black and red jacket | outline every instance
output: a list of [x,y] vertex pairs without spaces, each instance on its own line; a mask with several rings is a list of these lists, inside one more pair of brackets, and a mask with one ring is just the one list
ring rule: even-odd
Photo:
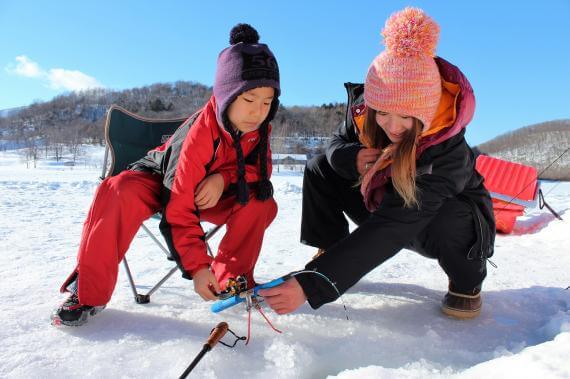
[[[228,195],[237,181],[237,155],[230,133],[217,123],[215,98],[212,96],[206,105],[183,123],[166,143],[149,152],[145,157],[131,165],[132,170],[151,172],[162,176],[163,187],[161,196],[163,207],[160,229],[166,240],[171,253],[186,278],[191,278],[196,271],[209,265],[212,259],[207,253],[204,237],[204,232],[200,224],[199,211],[195,204],[195,191],[199,183],[208,175],[218,173],[223,176],[225,185],[223,194]],[[259,130],[240,135],[240,143],[244,154],[246,171],[245,178],[248,183],[258,182],[261,178],[259,152]],[[268,145],[267,154],[267,173],[271,176],[271,150]]]

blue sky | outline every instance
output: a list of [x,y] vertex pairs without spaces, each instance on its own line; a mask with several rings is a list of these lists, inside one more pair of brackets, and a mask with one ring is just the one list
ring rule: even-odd
[[295,1],[162,1],[18,1],[0,1],[0,109],[27,105],[36,100],[44,101],[67,91],[97,85],[112,89],[124,89],[162,82],[185,80],[212,85],[217,55],[228,43],[228,32],[237,22],[248,22],[258,29],[262,42],[268,43],[277,57],[282,75],[282,103],[286,105],[318,105],[331,102],[344,102],[346,97],[343,85],[344,81],[361,82],[372,59],[383,50],[379,32],[390,13],[409,5],[421,7],[440,24],[441,32],[437,53],[461,68],[473,84],[477,102],[475,118],[468,128],[467,140],[474,145],[516,128],[545,121],[570,117],[570,0],[516,1]]

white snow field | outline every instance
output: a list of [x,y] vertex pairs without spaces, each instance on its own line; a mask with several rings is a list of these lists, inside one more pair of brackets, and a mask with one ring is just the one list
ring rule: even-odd
[[[517,221],[514,234],[498,236],[493,260],[499,268],[488,267],[488,277],[484,284],[484,307],[478,319],[459,322],[440,313],[439,303],[446,290],[447,278],[436,262],[405,250],[368,275],[341,298],[348,308],[348,322],[340,300],[315,311],[306,305],[292,315],[279,316],[266,309],[266,314],[283,334],[273,332],[258,313],[252,313],[252,339],[247,347],[241,341],[233,350],[218,344],[198,365],[190,377],[203,378],[507,378],[570,378],[570,289],[570,194],[570,183],[542,183],[548,203],[561,214],[565,221],[556,220],[547,210],[531,209]],[[193,291],[193,284],[176,273],[144,306],[135,303],[122,267],[115,293],[107,308],[80,328],[51,327],[49,317],[53,309],[66,297],[57,291],[74,266],[82,225],[100,174],[101,149],[92,148],[85,162],[70,168],[50,161],[40,161],[37,168],[28,168],[14,152],[0,152],[0,295],[0,378],[96,377],[101,378],[177,378],[201,349],[213,326],[225,320],[233,331],[242,336],[247,333],[247,314],[242,304],[216,315]],[[280,213],[267,232],[256,272],[256,281],[263,282],[302,268],[316,250],[299,244],[302,174],[283,170],[272,177]],[[149,238],[139,233],[127,254],[137,281],[145,291],[172,266]]]

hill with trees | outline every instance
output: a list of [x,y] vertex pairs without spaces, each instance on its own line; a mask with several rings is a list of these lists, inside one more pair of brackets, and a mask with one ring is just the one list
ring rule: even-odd
[[[80,144],[104,144],[103,128],[106,111],[111,104],[117,104],[130,111],[149,118],[179,118],[191,115],[207,102],[212,92],[212,88],[198,83],[180,81],[173,83],[161,83],[143,87],[117,91],[97,89],[60,95],[49,101],[34,103],[27,107],[0,113],[0,149],[19,147],[27,150],[32,160],[50,156],[58,159],[64,151],[74,154]],[[343,119],[346,105],[338,103],[319,106],[306,106],[280,107],[273,123],[273,144],[275,152],[285,152],[304,153],[318,151]]]
[[[179,118],[190,115],[207,102],[212,92],[212,88],[198,83],[183,81],[172,83],[159,83],[148,86],[118,91],[97,89],[60,95],[47,102],[37,102],[29,106],[16,109],[0,111],[0,149],[25,148],[27,161],[50,157],[57,160],[65,154],[71,154],[73,161],[79,153],[81,144],[104,144],[103,128],[106,111],[111,104],[117,104],[132,112],[151,118]],[[570,120],[556,120],[528,126],[502,135],[476,147],[481,153],[536,167],[540,172],[554,162],[541,177],[547,179],[570,180],[570,152],[563,153],[570,145]],[[318,106],[280,106],[273,123],[272,150],[276,153],[306,153],[311,154],[323,151],[325,144],[344,118],[346,103],[331,103]]]
[[563,180],[570,180],[570,125],[570,120],[556,120],[527,126],[499,136],[489,141],[477,146],[478,152],[510,161],[532,166],[540,172],[547,170],[538,176],[542,179]]

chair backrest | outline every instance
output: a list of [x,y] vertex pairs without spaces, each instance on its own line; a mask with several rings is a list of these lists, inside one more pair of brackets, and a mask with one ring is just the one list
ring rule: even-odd
[[102,178],[116,175],[127,168],[127,166],[145,156],[147,152],[166,142],[167,140],[187,118],[165,119],[151,119],[140,116],[128,111],[120,106],[113,105],[108,109],[105,127],[105,138],[107,146],[105,151],[105,155],[103,167]]

